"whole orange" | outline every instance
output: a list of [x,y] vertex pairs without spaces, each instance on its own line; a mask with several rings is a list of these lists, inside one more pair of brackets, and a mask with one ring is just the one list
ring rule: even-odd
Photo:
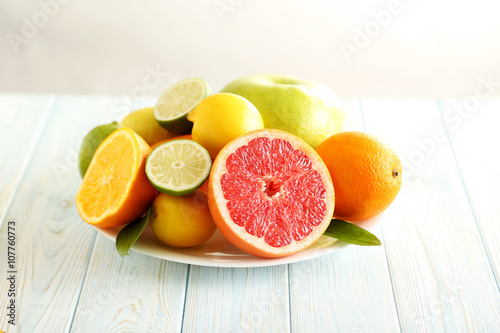
[[347,131],[333,135],[319,145],[316,150],[328,168],[333,182],[335,193],[335,204],[334,217],[350,221],[358,221],[373,217],[383,212],[395,199],[400,189],[402,180],[402,170],[401,161],[393,149],[374,136],[369,134],[353,131]]
[[187,135],[183,135],[177,136],[163,140],[160,141],[156,143],[151,146],[151,150],[153,150],[160,145],[166,142],[167,142],[180,139],[185,139],[192,140],[192,135],[190,134],[185,134]]

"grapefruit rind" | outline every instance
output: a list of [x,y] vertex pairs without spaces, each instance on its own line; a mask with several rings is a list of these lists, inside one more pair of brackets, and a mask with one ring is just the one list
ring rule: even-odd
[[[248,253],[258,256],[268,258],[283,257],[297,252],[306,248],[320,238],[330,223],[334,209],[334,191],[331,179],[327,168],[317,153],[307,143],[295,136],[283,131],[271,129],[264,129],[250,132],[245,135],[235,139],[226,145],[218,155],[213,164],[212,170],[209,180],[209,188],[208,192],[209,206],[215,222],[222,233],[233,245]],[[260,238],[250,234],[246,231],[244,226],[240,227],[232,220],[221,186],[221,180],[224,174],[228,173],[226,162],[227,158],[232,154],[240,147],[246,145],[252,140],[261,137],[266,137],[270,139],[281,139],[289,142],[294,149],[303,151],[308,156],[312,163],[312,168],[318,171],[321,175],[326,191],[326,195],[324,202],[326,206],[326,210],[322,222],[315,227],[309,235],[299,241],[292,239],[291,243],[282,247],[274,247],[265,242],[264,237]]]

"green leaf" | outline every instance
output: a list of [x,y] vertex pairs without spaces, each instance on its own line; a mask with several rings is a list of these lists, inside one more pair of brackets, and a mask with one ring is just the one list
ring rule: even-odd
[[145,228],[149,220],[151,211],[151,205],[146,213],[146,214],[130,223],[123,228],[119,233],[116,239],[116,247],[119,253],[122,257],[129,254],[129,250],[131,247],[137,240]]
[[372,246],[381,245],[381,242],[375,235],[364,229],[351,223],[342,220],[336,219],[332,219],[331,223],[323,235],[327,236],[332,237],[345,242],[358,245],[367,246]]

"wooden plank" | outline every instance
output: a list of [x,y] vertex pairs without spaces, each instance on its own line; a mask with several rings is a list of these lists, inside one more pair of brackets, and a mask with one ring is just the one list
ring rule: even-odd
[[52,104],[53,97],[45,95],[0,94],[0,131],[2,139],[0,142],[0,150],[2,158],[2,163],[0,163],[0,229],[6,216],[6,212],[22,179],[39,139],[43,132],[45,123],[50,113]]
[[[189,275],[184,317],[183,331],[187,332],[200,331],[214,331],[218,332],[239,331],[289,331],[288,267],[283,266],[249,269],[229,269],[192,266]],[[198,317],[197,313],[205,313]]]
[[[290,330],[289,298],[289,291],[288,266],[254,269],[222,269],[198,267],[193,266],[189,278],[184,317],[183,331],[218,331],[222,332],[233,331],[261,331],[265,332],[276,331],[282,332]],[[353,129],[362,125],[361,113],[359,111],[359,103],[355,101],[345,102],[348,113],[346,128]],[[295,313],[314,315],[309,311],[303,311],[309,308],[304,299],[297,298],[291,302],[292,309],[291,318],[293,327]],[[311,326],[310,318],[305,318],[300,323],[310,332],[321,326]],[[324,291],[319,287],[311,297],[323,297]],[[306,279],[311,286],[318,286],[318,281],[313,279]],[[299,272],[303,273],[303,269],[297,268],[292,279],[297,278]],[[386,282],[388,281],[387,265],[385,265]],[[388,293],[391,299],[390,286],[386,283]],[[379,252],[379,258],[385,258],[384,252]],[[396,312],[393,304],[392,313],[394,319]],[[204,311],[205,315],[200,317],[195,315]],[[294,291],[298,295],[303,289]],[[317,300],[308,300],[316,304]],[[291,280],[292,285],[296,280]]]
[[[459,168],[474,214],[488,256],[496,277],[497,284],[500,284],[500,245],[498,241],[500,237],[500,206],[497,201],[500,196],[500,178],[496,173],[496,169],[500,164],[500,149],[498,145],[500,141],[500,132],[497,127],[500,122],[500,99],[488,101],[481,101],[477,107],[470,106],[466,109],[463,105],[465,101],[458,101],[448,102],[441,105],[441,111],[443,118]],[[456,112],[456,105],[462,106],[463,113]]]
[[113,243],[99,234],[95,245],[71,328],[71,332],[181,332],[182,315],[184,303],[188,265],[180,264],[151,257],[134,251],[130,251],[130,256],[120,257]]
[[367,131],[375,134],[394,147],[403,161],[403,186],[394,206],[386,213],[394,223],[382,225],[385,244],[401,328],[405,332],[462,332],[466,331],[481,332],[499,331],[500,325],[500,296],[453,156],[438,107],[436,102],[414,101],[404,103],[372,100],[363,102],[363,112]]
[[[290,281],[292,332],[399,332],[399,327],[398,319],[393,297],[390,278],[387,268],[384,247],[371,248],[351,246],[330,255],[313,260],[290,265]],[[379,230],[374,233],[381,237]]]
[[[394,332],[399,331],[399,325],[391,285],[384,248],[380,247],[366,247],[350,246],[330,255],[309,261],[290,265],[291,324],[292,332],[370,332],[376,330],[382,332]],[[363,118],[357,101],[349,101],[344,103],[347,116],[346,130],[363,130]],[[377,234],[384,245],[384,240],[377,225],[372,231]]]
[[[8,218],[16,221],[17,241],[16,245],[17,261],[17,326],[24,332],[60,332],[67,331],[72,321],[95,237],[95,231],[81,220],[74,205],[74,198],[81,180],[77,166],[77,153],[83,136],[92,128],[98,124],[115,118],[114,98],[60,97],[55,100],[55,107],[47,121],[47,125],[7,215]],[[6,324],[6,317],[2,315],[0,319],[0,327],[9,332],[13,327]],[[5,296],[7,285],[6,279],[0,281],[0,292]],[[0,248],[6,249],[5,233],[1,233]],[[0,307],[6,309],[7,298],[3,296],[0,300]],[[3,270],[6,265],[6,256],[0,256],[0,263]]]
[[[182,316],[185,296],[188,265],[170,262],[151,257],[132,251],[129,257],[122,258],[117,254],[114,243],[99,235],[96,240],[88,267],[81,293],[70,330],[72,332],[107,332],[112,331],[155,332],[180,332],[182,323]],[[128,99],[123,96],[110,101],[100,121],[94,119],[93,126],[114,120],[120,121],[129,111],[155,104],[153,99],[145,99],[135,100],[130,103],[125,103]]]
[[261,268],[214,268],[195,266],[191,266],[188,283],[182,332],[289,332],[289,323],[288,274],[286,265],[277,266]]

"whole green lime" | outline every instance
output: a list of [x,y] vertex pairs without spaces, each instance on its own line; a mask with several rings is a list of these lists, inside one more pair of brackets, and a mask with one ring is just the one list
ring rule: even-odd
[[105,124],[98,126],[94,128],[87,134],[82,142],[79,153],[79,167],[80,173],[83,178],[93,157],[95,152],[103,140],[112,133],[112,132],[121,127],[116,121],[109,124]]
[[237,94],[249,100],[258,110],[261,114],[266,128],[278,129],[283,130],[298,136],[314,148],[329,137],[341,131],[345,115],[339,107],[339,102],[337,97],[328,87],[310,80],[281,75],[266,75],[262,74],[242,77],[226,85],[221,91]]

